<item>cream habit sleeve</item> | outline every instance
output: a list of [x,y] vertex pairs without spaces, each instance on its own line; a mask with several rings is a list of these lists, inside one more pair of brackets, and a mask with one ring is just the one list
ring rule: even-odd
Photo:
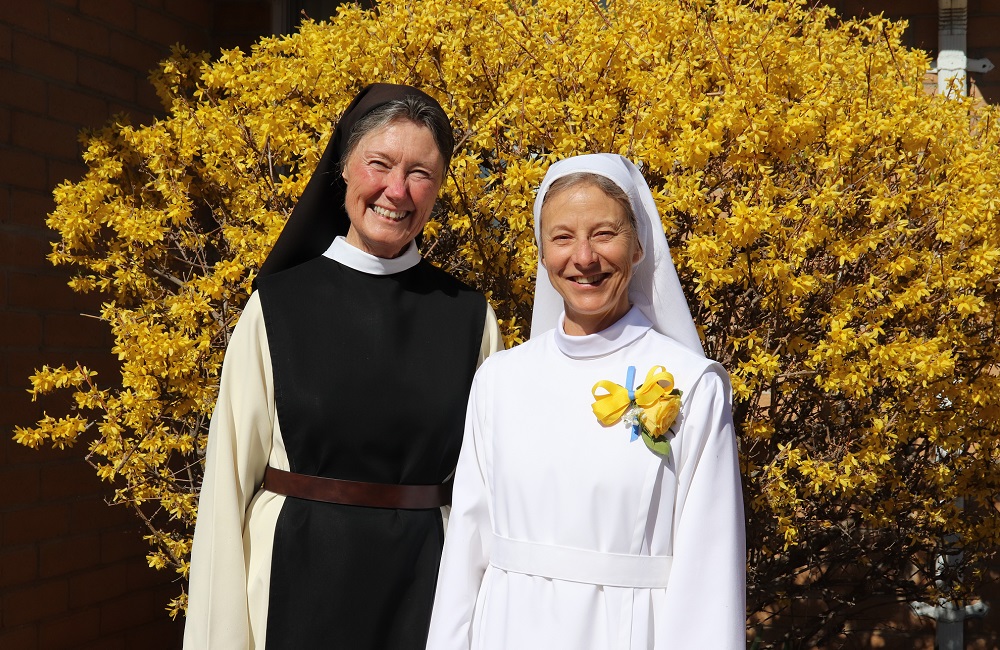
[[251,648],[247,591],[247,559],[244,552],[243,534],[247,509],[262,479],[270,452],[275,415],[272,372],[260,300],[256,293],[251,296],[235,329],[226,352],[216,407],[211,420],[203,481],[192,551],[189,582],[189,599],[183,646],[187,650],[207,648],[217,650]]
[[504,349],[504,342],[500,331],[495,312],[487,300],[486,308],[487,310],[484,327],[484,331],[480,353],[477,363],[477,368],[482,365],[483,361],[492,354],[497,351]]

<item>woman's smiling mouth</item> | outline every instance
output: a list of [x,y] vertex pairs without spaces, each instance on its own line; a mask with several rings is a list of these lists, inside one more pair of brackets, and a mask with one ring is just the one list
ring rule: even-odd
[[393,221],[402,221],[409,213],[409,211],[394,211],[375,205],[373,205],[369,208],[378,215]]
[[598,285],[611,274],[605,273],[588,276],[582,276],[571,279],[574,282],[581,285]]

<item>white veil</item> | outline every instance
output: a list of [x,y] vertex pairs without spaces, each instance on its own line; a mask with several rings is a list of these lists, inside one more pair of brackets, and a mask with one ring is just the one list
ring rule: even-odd
[[[644,254],[636,266],[629,287],[629,299],[651,322],[655,330],[677,341],[698,355],[704,356],[704,352],[684,296],[652,194],[640,171],[631,161],[617,154],[587,154],[558,161],[550,166],[537,193],[534,205],[535,237],[540,249],[541,236],[540,229],[541,210],[546,192],[553,182],[559,178],[574,173],[591,173],[610,179],[625,191],[629,198],[636,216],[638,233]],[[550,282],[539,253],[531,331],[531,338],[556,327],[559,317],[563,310],[563,301]]]

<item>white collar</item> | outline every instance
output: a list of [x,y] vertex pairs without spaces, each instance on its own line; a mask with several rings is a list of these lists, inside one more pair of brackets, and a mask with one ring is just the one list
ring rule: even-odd
[[579,359],[597,358],[616,352],[642,337],[652,326],[651,321],[634,305],[626,314],[608,328],[594,334],[575,336],[564,333],[565,312],[560,316],[554,332],[555,344],[562,353],[572,358]]
[[421,256],[417,248],[415,241],[411,241],[403,254],[395,258],[387,259],[374,256],[348,243],[345,237],[338,235],[324,254],[325,257],[332,259],[355,270],[372,275],[390,275],[407,270],[417,265],[421,261]]

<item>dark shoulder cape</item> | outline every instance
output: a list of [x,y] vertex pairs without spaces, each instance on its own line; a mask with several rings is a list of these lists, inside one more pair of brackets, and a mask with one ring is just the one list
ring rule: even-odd
[[[453,472],[461,445],[467,400],[481,345],[486,310],[485,297],[424,261],[404,272],[386,276],[371,276],[323,257],[261,279],[259,287],[274,377],[277,416],[292,472],[359,481],[407,484],[440,484]],[[385,510],[311,502],[287,497],[275,533],[266,647],[423,648],[432,602],[443,537],[440,515],[436,510]]]

